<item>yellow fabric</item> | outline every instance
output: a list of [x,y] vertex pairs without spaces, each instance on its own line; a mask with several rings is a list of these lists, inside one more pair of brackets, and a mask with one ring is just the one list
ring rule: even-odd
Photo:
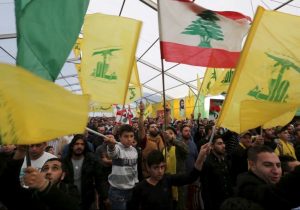
[[140,83],[138,71],[136,61],[134,61],[133,69],[131,74],[130,85],[129,85],[126,97],[126,104],[129,104],[141,98],[142,97],[142,93],[141,88],[142,87]]
[[113,105],[111,104],[104,104],[92,103],[90,106],[90,111],[93,112],[109,112],[113,113]]
[[232,81],[221,113],[217,122],[217,126],[222,126],[238,133],[263,125],[264,128],[280,125],[284,125],[291,120],[300,104],[299,97],[300,99],[300,61],[298,56],[300,55],[300,27],[294,27],[300,24],[300,17],[274,11],[265,11],[263,8],[259,7],[244,47]]
[[0,144],[34,144],[50,140],[58,137],[75,133],[82,133],[85,129],[88,120],[89,98],[88,96],[75,95],[59,86],[38,77],[34,75],[22,68],[0,63],[0,120],[1,124],[0,129]]
[[280,154],[280,150],[278,145],[277,148],[276,147],[275,152],[278,156],[281,155],[287,155],[292,157],[296,159],[297,160],[295,153],[295,150],[292,144],[288,142],[286,142],[280,139],[278,144],[280,144],[282,147],[282,154]]
[[[148,105],[147,105],[146,109],[144,111],[144,118],[149,117],[152,113],[153,112],[152,105],[150,104]],[[138,109],[137,111],[138,117],[140,115],[140,111]]]
[[[163,150],[163,154],[166,158],[166,161],[167,167],[165,172],[171,174],[176,174],[176,155],[175,150],[176,152],[176,148],[175,146],[171,146],[169,151],[168,151],[166,156],[165,151],[167,150]],[[176,187],[172,187],[172,192],[173,200],[179,201],[178,200],[178,188]]]
[[192,112],[193,114],[195,103],[195,99],[193,98],[195,98],[193,94],[192,96],[188,97],[185,98],[185,117],[190,119],[191,117]]
[[207,68],[200,91],[202,95],[206,96],[208,95],[215,96],[228,91],[228,88],[233,76],[233,69],[227,69],[219,68],[221,69],[215,68]]
[[[82,38],[78,38],[74,46],[73,51],[76,58],[80,58],[81,56],[81,50],[82,42]],[[78,79],[81,85],[82,85],[82,80],[81,69],[81,65],[80,63],[76,63],[75,66],[75,67],[77,71]]]
[[82,47],[82,88],[84,93],[89,93],[91,96],[93,101],[106,104],[124,104],[126,100],[126,95],[128,88],[134,61],[135,59],[136,48],[142,23],[139,21],[132,19],[123,17],[99,14],[86,15],[84,26],[84,37]]

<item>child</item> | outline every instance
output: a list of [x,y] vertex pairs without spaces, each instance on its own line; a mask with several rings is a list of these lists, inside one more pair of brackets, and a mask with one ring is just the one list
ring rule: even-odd
[[128,204],[128,209],[133,210],[143,209],[144,210],[173,210],[172,193],[172,186],[180,186],[188,184],[193,182],[199,177],[201,169],[206,157],[210,150],[210,145],[208,143],[202,146],[195,163],[194,168],[191,172],[187,174],[177,175],[165,175],[166,164],[165,163],[163,154],[157,150],[152,151],[147,158],[147,162],[148,170],[150,177],[137,184],[134,189],[131,201]]
[[111,134],[107,139],[105,139],[108,145],[108,156],[112,158],[112,173],[109,175],[108,180],[110,184],[109,194],[108,196],[112,205],[112,210],[126,210],[126,205],[127,201],[131,198],[132,190],[135,185],[138,181],[137,163],[138,155],[136,149],[132,146],[134,139],[134,131],[132,126],[124,124],[119,129],[119,134],[120,142],[117,142]]

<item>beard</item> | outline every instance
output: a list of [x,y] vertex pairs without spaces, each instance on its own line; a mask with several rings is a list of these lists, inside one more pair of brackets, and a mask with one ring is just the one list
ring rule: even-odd
[[159,132],[157,131],[149,131],[149,134],[154,137],[158,136]]

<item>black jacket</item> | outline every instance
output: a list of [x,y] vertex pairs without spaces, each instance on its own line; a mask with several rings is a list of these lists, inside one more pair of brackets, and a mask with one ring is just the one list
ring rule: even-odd
[[44,191],[40,192],[33,190],[22,188],[20,184],[19,177],[20,169],[23,163],[23,159],[21,160],[11,160],[7,165],[5,172],[1,175],[0,180],[0,199],[3,204],[10,210],[30,209],[31,210],[58,210],[56,209],[65,210],[79,210],[79,201],[78,203],[79,195],[76,186],[62,182],[58,185],[49,185]]
[[282,177],[280,181],[276,185],[272,185],[268,184],[263,180],[258,177],[250,171],[245,173],[238,176],[237,185],[237,196],[245,198],[255,202],[259,204],[267,210],[275,209],[288,210],[300,206],[300,166],[297,166],[293,172]]
[[[82,209],[85,209],[90,207],[90,206],[93,202],[95,198],[95,188],[101,196],[103,194],[101,184],[101,179],[103,179],[103,175],[101,171],[101,167],[100,164],[95,158],[92,153],[86,153],[85,156],[82,166],[81,183],[81,203]],[[74,183],[74,171],[71,159],[68,157],[63,160],[64,167],[67,172],[67,178],[70,183]]]

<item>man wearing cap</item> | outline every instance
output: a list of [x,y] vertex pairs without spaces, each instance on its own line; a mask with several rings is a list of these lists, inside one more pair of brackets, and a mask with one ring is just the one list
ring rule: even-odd
[[290,137],[290,133],[289,135],[288,129],[285,125],[284,127],[278,127],[276,130],[277,135],[279,139],[277,146],[275,150],[275,153],[279,156],[285,155],[290,156],[296,159],[297,159],[295,154],[295,150],[293,145],[290,141],[289,143]]
[[252,146],[252,142],[251,137],[252,137],[251,133],[247,131],[239,135],[239,144],[237,148],[232,154],[231,159],[232,157],[232,173],[234,182],[235,182],[238,175],[238,174],[249,171],[248,170],[247,153],[247,152],[250,147]]

